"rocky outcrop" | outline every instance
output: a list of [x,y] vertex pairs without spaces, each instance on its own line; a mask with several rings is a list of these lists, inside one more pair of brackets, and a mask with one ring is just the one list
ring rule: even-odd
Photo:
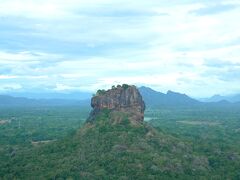
[[[99,90],[96,95],[92,98],[91,103],[91,105],[93,109],[87,121],[94,121],[99,113],[100,113],[105,109],[110,110],[110,111],[112,115],[121,112],[128,115],[128,119],[132,122],[142,122],[144,118],[145,103],[144,102],[141,95],[136,87],[134,86],[123,85],[123,86],[118,85],[118,86],[106,91],[102,90]],[[120,117],[118,121],[122,121]]]

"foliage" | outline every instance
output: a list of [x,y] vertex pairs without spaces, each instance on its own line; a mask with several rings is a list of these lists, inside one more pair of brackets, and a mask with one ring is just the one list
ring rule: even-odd
[[104,89],[102,90],[98,90],[96,94],[97,96],[104,95],[106,92]]
[[[186,146],[181,147],[177,151],[173,151],[172,147],[177,146],[180,142],[170,136],[159,134],[147,125],[143,124],[136,126],[131,125],[126,118],[123,123],[113,124],[109,123],[110,119],[104,119],[108,116],[108,112],[104,112],[97,122],[90,124],[86,124],[74,135],[66,137],[66,139],[42,146],[17,152],[15,156],[9,159],[10,170],[7,165],[3,166],[2,171],[4,178],[34,179],[35,176],[41,179],[51,179],[58,178],[67,179],[67,178],[80,179],[149,179],[177,177],[190,178],[192,174],[184,174],[188,171],[194,175],[194,171],[190,169],[189,165],[192,161],[181,157],[188,151]],[[191,159],[196,159],[198,156],[191,155]]]
[[235,106],[236,107],[219,106],[217,107],[204,106],[200,107],[179,108],[181,107],[155,109],[148,109],[145,115],[151,119],[150,123],[163,133],[167,133],[179,139],[184,142],[189,142],[195,153],[205,157],[212,172],[208,175],[214,179],[239,179],[240,175],[239,171],[240,165],[240,118],[239,120],[240,114],[239,107]]
[[77,107],[45,107],[19,108],[0,108],[0,119],[8,120],[6,124],[0,124],[0,145],[23,145],[31,143],[33,141],[40,141],[61,139],[65,137],[70,133],[78,129],[85,120],[89,112],[89,108],[81,108]]
[[[125,90],[129,88],[130,86],[126,84],[121,85],[123,86],[119,85],[115,86],[113,85],[111,89],[113,90],[117,88],[121,88],[125,89]],[[94,96],[98,96],[105,95],[106,94],[106,90],[102,89],[97,90],[97,93],[95,94],[92,95]]]
[[[206,107],[198,108],[193,107],[185,108],[178,107],[172,108],[147,109],[145,116],[152,120],[148,123],[137,126],[131,124],[126,116],[122,122],[117,124],[108,123],[111,119],[111,112],[107,109],[103,110],[101,115],[98,116],[98,120],[94,123],[83,125],[82,120],[86,118],[88,114],[88,109],[79,109],[79,107],[51,107],[43,108],[13,109],[0,109],[0,120],[11,120],[12,123],[0,124],[0,179],[44,179],[240,179],[240,124],[239,122],[240,112],[238,108],[217,107],[213,108]],[[38,145],[31,142],[40,142]],[[19,128],[19,119],[21,123]],[[155,127],[153,129],[149,124]]]
[[127,89],[130,87],[128,84],[124,84],[123,83],[122,88],[126,90]]

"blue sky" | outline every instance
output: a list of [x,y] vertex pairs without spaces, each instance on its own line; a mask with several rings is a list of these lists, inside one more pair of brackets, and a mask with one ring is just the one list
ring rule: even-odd
[[94,91],[100,88],[107,88],[114,84],[120,84],[125,83],[148,86],[160,91],[164,92],[170,89],[174,91],[183,92],[195,97],[203,97],[215,94],[225,94],[240,93],[240,0],[204,0],[200,1],[192,0],[173,0],[169,2],[165,0],[140,0],[136,1],[118,0],[90,0],[0,0],[0,92],[15,91]]

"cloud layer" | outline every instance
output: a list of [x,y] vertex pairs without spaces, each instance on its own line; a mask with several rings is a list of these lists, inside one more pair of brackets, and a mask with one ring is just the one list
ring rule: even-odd
[[0,0],[0,91],[23,91],[27,90],[76,91],[80,90],[87,91],[94,91],[99,88],[109,87],[113,84],[126,83],[150,86],[160,91],[172,90],[186,93],[197,97],[215,94],[227,94],[240,92],[240,36],[238,19],[240,18],[240,4],[238,0],[220,1],[202,1],[188,0],[167,2],[162,0],[142,0],[131,2],[124,0],[96,0],[92,1],[80,0]]

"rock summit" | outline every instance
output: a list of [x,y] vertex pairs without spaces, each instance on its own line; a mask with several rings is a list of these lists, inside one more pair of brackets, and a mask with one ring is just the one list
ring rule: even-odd
[[98,90],[96,94],[91,100],[91,107],[93,108],[87,121],[87,122],[91,122],[95,120],[96,120],[96,118],[102,111],[107,110],[111,113],[111,119],[112,117],[116,123],[116,121],[118,122],[122,121],[122,116],[116,116],[116,114],[128,115],[127,116],[131,123],[142,122],[143,122],[144,116],[145,104],[140,93],[136,87],[136,86],[123,84],[122,86],[118,85],[117,87],[113,86],[112,89],[106,90],[108,91],[102,90]]

